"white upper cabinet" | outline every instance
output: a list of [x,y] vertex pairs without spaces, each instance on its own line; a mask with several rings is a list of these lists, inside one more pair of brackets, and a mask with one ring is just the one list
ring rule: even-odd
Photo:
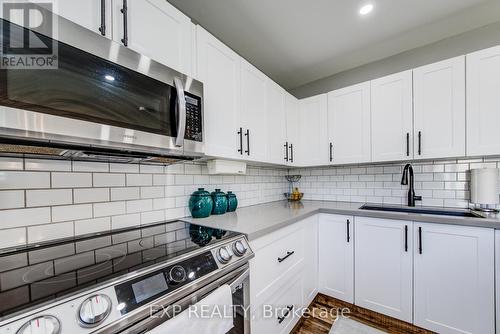
[[301,165],[306,166],[324,165],[328,164],[327,117],[327,95],[324,94],[300,100],[299,101],[299,148]]
[[332,150],[332,164],[343,164],[367,162],[371,161],[370,142],[370,83],[368,82],[348,87],[328,93],[328,135]]
[[414,316],[415,325],[443,334],[460,333],[482,334],[487,333],[495,333],[495,313],[494,298],[495,294],[494,273],[494,229],[421,223],[415,223],[414,282],[415,303]]
[[487,49],[467,55],[467,156],[496,155],[500,154],[500,132],[498,127],[500,123],[500,46]]
[[[212,156],[230,158],[243,158],[243,149],[239,153],[240,146],[239,125],[237,125],[240,106],[240,57],[233,51],[202,28],[197,25],[197,59],[198,77],[204,84],[204,113],[205,147],[207,155]],[[243,133],[241,139],[241,146],[243,146]]]
[[371,136],[372,158],[373,162],[413,159],[413,119],[412,82],[412,70],[395,74],[371,81]]
[[[160,0],[127,1],[128,9],[124,14],[122,11],[124,2],[120,0],[113,0],[113,40],[122,43],[127,39],[128,47],[143,55],[183,73],[192,76],[193,72],[192,59],[192,24],[190,19],[166,1]],[[126,20],[123,19],[126,13]]]
[[414,118],[415,158],[437,158],[465,156],[465,56],[454,58],[418,68],[413,71],[414,93]]
[[[413,294],[412,285],[412,222],[403,221],[356,217],[355,224],[355,305],[362,307],[408,322],[412,323],[412,298]],[[447,280],[436,279],[440,275],[435,275],[435,280],[441,284]]]
[[267,82],[267,119],[268,155],[268,161],[277,164],[286,164],[286,118],[285,104],[286,92],[280,86],[269,79]]
[[241,84],[240,88],[241,104],[239,118],[239,123],[244,129],[243,139],[244,153],[244,159],[261,162],[265,162],[268,157],[268,143],[267,138],[268,134],[267,129],[267,82],[268,78],[261,72],[245,60],[241,58]]
[[354,219],[350,216],[320,214],[319,217],[319,231],[318,235],[319,241],[319,292],[350,303],[354,303]]
[[111,39],[112,35],[112,11],[111,0],[107,0],[103,1],[99,0],[87,0],[83,1],[79,0],[56,0],[53,4],[53,9],[55,13],[69,20],[106,37]]
[[286,127],[286,131],[285,156],[285,160],[287,165],[298,165],[301,159],[301,155],[298,151],[299,145],[299,100],[292,95],[286,92],[285,99]]

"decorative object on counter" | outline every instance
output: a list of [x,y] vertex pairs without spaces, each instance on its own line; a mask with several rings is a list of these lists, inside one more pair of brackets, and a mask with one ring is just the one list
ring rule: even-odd
[[290,201],[300,201],[302,198],[304,194],[299,191],[297,187],[294,187],[294,183],[298,182],[301,178],[301,175],[288,175],[284,177],[286,178],[286,179],[290,184],[290,190],[288,193],[284,193],[285,198]]
[[226,196],[227,196],[228,205],[227,208],[227,212],[234,212],[236,209],[238,205],[238,201],[236,196],[232,191],[228,191]]
[[216,215],[220,215],[226,213],[228,206],[228,201],[225,193],[223,192],[219,189],[215,189],[215,191],[211,193],[213,204],[212,214]]
[[189,201],[189,207],[191,214],[193,218],[204,218],[209,217],[213,209],[214,204],[212,197],[207,190],[206,192],[204,188],[200,188],[192,194]]
[[475,209],[480,211],[489,212],[498,212],[495,206],[499,204],[499,189],[498,185],[499,177],[499,168],[480,168],[471,170],[471,202],[477,205]]

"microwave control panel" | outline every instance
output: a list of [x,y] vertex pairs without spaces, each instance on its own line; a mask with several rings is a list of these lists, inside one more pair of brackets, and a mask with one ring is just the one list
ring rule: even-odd
[[203,142],[202,125],[202,107],[201,98],[190,94],[186,93],[185,100],[186,98],[186,128],[185,139],[194,141]]

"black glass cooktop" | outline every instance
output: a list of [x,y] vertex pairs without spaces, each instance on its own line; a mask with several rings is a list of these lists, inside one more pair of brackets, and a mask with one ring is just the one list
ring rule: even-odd
[[21,248],[0,250],[0,318],[31,306],[67,295],[84,289],[135,270],[155,264],[236,235],[235,233],[203,227],[178,221],[145,226],[67,240],[60,240],[45,244],[33,245]]

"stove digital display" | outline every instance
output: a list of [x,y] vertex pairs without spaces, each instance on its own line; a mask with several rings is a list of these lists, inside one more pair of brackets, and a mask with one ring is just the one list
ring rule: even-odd
[[140,303],[145,300],[165,291],[169,289],[168,288],[165,277],[163,273],[158,274],[137,282],[131,285],[134,295],[136,303]]

